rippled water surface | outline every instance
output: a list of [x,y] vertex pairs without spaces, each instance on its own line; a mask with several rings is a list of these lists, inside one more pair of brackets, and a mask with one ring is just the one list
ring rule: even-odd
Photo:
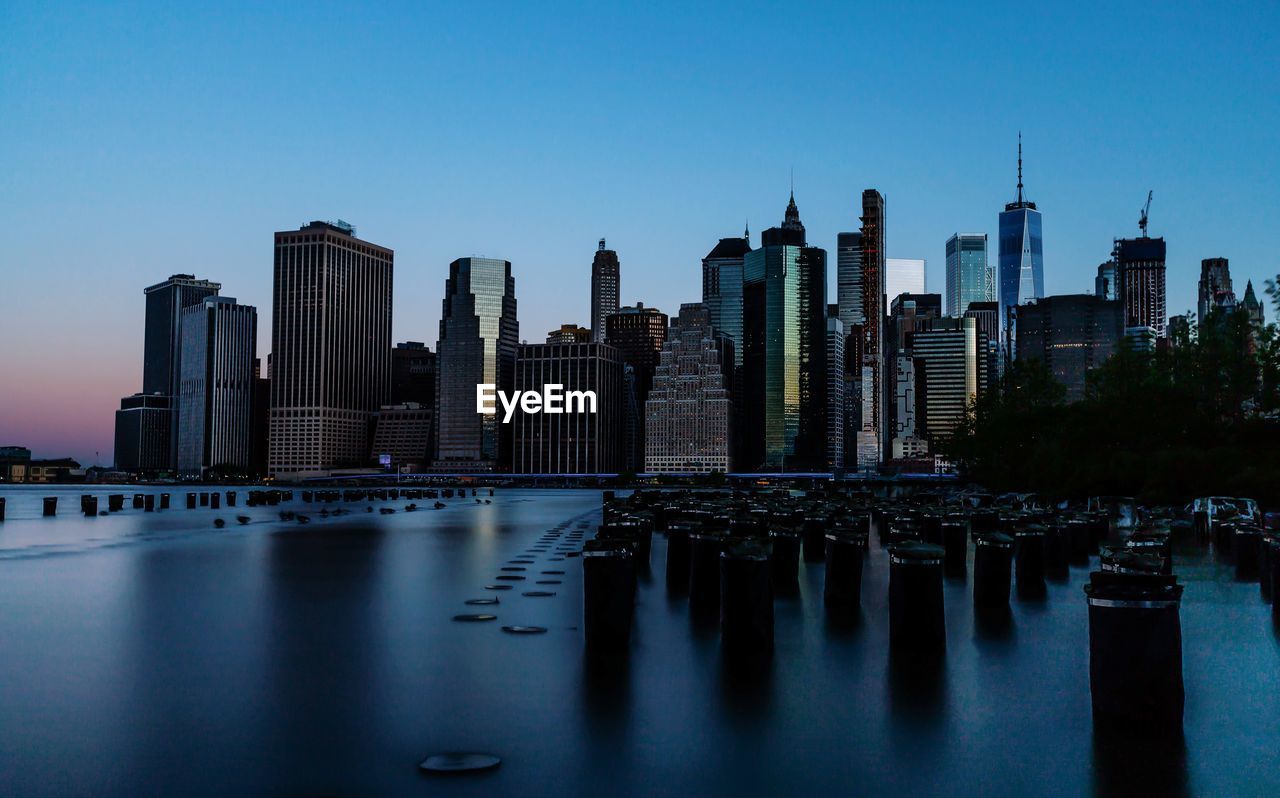
[[[8,518],[0,527],[0,795],[786,795],[1077,795],[1093,793],[1280,794],[1280,645],[1256,583],[1236,583],[1228,566],[1192,548],[1177,551],[1177,571],[1187,586],[1182,609],[1187,700],[1184,743],[1155,745],[1096,739],[1090,715],[1084,567],[1051,586],[1044,602],[1014,601],[1006,623],[975,624],[966,581],[946,584],[948,652],[943,669],[922,674],[887,657],[887,559],[874,544],[864,577],[862,618],[855,626],[830,626],[821,607],[822,566],[802,566],[800,596],[776,600],[776,653],[767,665],[724,661],[715,625],[690,617],[686,599],[665,593],[662,538],[655,536],[652,573],[641,582],[632,650],[624,663],[593,664],[583,657],[580,558],[566,556],[568,533],[599,521],[600,492],[498,490],[491,505],[453,499],[440,511],[354,514],[302,524],[280,522],[277,508],[134,510],[96,519],[78,516],[80,489],[4,488]],[[485,774],[439,778],[420,774],[416,764],[428,754],[460,748],[502,755],[502,766]],[[545,625],[547,634],[513,637],[501,625]],[[43,495],[61,496],[57,519],[39,518]],[[492,611],[497,621],[461,624],[453,615]],[[499,597],[498,606],[466,606],[466,599]],[[533,551],[544,534],[559,528],[544,551]]]

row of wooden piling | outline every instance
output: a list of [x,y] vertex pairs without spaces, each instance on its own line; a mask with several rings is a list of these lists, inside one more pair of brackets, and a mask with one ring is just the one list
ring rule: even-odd
[[[1090,624],[1091,684],[1095,717],[1110,723],[1130,723],[1153,728],[1181,719],[1183,704],[1179,610],[1182,588],[1174,576],[1168,530],[1140,530],[1117,544],[1108,543],[1111,523],[1104,514],[906,505],[856,496],[799,497],[770,493],[758,494],[638,492],[621,501],[606,494],[603,523],[583,554],[585,639],[589,650],[626,650],[630,636],[638,571],[648,567],[653,532],[667,536],[666,585],[671,592],[687,593],[692,611],[718,611],[722,645],[726,652],[767,653],[773,649],[773,596],[797,591],[799,561],[825,564],[823,599],[829,616],[855,616],[861,605],[862,574],[872,527],[888,550],[890,648],[916,656],[940,656],[946,649],[943,577],[966,574],[970,540],[974,546],[972,598],[976,613],[1007,610],[1012,591],[1025,600],[1045,596],[1047,579],[1066,579],[1071,565],[1088,566],[1095,555],[1099,566],[1085,588]],[[1280,551],[1267,548],[1267,570],[1276,569]],[[1253,557],[1245,541],[1236,556]]]

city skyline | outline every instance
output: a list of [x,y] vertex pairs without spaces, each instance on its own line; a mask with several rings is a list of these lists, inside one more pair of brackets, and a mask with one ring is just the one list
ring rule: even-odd
[[[302,39],[261,65],[235,58],[229,24],[255,42],[286,20],[276,11],[240,11],[211,28],[199,14],[149,18],[145,10],[54,21],[38,8],[11,11],[1,64],[11,79],[0,93],[17,120],[0,133],[11,189],[0,202],[15,231],[0,250],[3,318],[31,335],[0,344],[0,443],[31,446],[40,456],[73,456],[88,464],[110,462],[113,409],[141,383],[142,288],[180,272],[222,283],[226,293],[260,309],[258,354],[265,362],[271,325],[268,235],[317,218],[353,220],[362,235],[397,252],[392,340],[435,343],[439,290],[451,261],[475,252],[510,261],[520,288],[522,338],[534,343],[563,323],[589,324],[590,265],[595,242],[604,236],[622,261],[621,305],[640,303],[671,313],[699,296],[701,260],[718,239],[773,225],[792,170],[810,241],[835,254],[837,233],[857,228],[858,196],[869,185],[885,194],[888,211],[886,256],[927,259],[929,286],[943,286],[944,242],[956,230],[998,235],[997,212],[1015,197],[1016,132],[1023,131],[1026,191],[1044,213],[1045,294],[1086,293],[1114,238],[1134,237],[1145,191],[1154,190],[1150,233],[1168,241],[1168,313],[1195,309],[1201,260],[1229,257],[1238,291],[1275,275],[1275,152],[1265,141],[1279,114],[1274,102],[1241,84],[1266,85],[1277,64],[1264,43],[1276,30],[1276,9],[1231,9],[1208,21],[1179,8],[1163,9],[1155,20],[1113,12],[1109,32],[1087,23],[1089,10],[1020,9],[1037,21],[1018,43],[1001,26],[960,25],[982,58],[956,50],[939,32],[905,31],[879,19],[867,43],[883,56],[910,39],[921,56],[878,75],[884,92],[863,98],[882,122],[863,128],[861,114],[835,108],[859,83],[834,45],[852,23],[852,10],[829,9],[802,25],[735,11],[731,39],[712,14],[656,9],[633,18],[605,8],[565,20],[556,31],[519,10],[489,27],[459,11],[435,20],[428,12],[389,8],[383,16],[286,18]],[[800,106],[827,109],[823,124],[786,120],[727,127],[726,109],[745,102],[782,69],[792,70]],[[499,45],[516,42],[531,23],[534,41],[608,29],[614,39],[571,55],[534,57],[525,47],[464,69],[450,61],[482,35]],[[404,129],[382,134],[345,121],[318,131],[291,119],[322,97],[345,95],[371,100]],[[311,75],[286,62],[337,20],[362,36],[388,37],[389,52],[367,64],[355,44],[335,47],[334,69]],[[510,114],[529,121],[516,132],[440,133],[436,112]],[[1062,63],[1081,41],[1117,45],[1125,27],[1162,33],[1136,54],[1118,46],[1106,64]],[[814,39],[804,58],[739,55],[771,35],[781,43]],[[679,83],[683,70],[710,68],[730,87],[721,93]],[[992,111],[963,110],[973,92],[1006,97],[1020,88],[1019,103]],[[405,45],[434,26],[457,35],[427,55]],[[1161,118],[1161,132],[1109,112],[1136,103]],[[720,64],[678,48],[708,36],[723,45]],[[679,56],[671,67],[635,67],[641,47]],[[964,129],[933,132],[928,121],[959,109]],[[651,41],[664,12],[674,36],[662,45]],[[959,10],[931,9],[938,22],[963,21]],[[342,153],[327,171],[314,169],[317,156]],[[242,92],[250,67],[269,78]],[[199,103],[234,86],[234,102]],[[439,74],[421,85],[389,76]],[[1027,66],[1016,74],[992,67],[1001,60]],[[1216,92],[1184,91],[1207,80]],[[955,68],[938,80],[940,60]],[[630,126],[618,139],[599,134]],[[837,295],[830,264],[827,294]],[[42,90],[57,85],[57,103]]]

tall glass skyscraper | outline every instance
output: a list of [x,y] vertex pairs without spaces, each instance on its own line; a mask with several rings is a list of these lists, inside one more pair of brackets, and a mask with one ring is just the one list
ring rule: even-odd
[[946,314],[955,317],[963,316],[971,302],[986,302],[995,300],[995,287],[987,256],[987,235],[983,233],[956,233],[946,241]]
[[740,369],[742,360],[743,306],[743,272],[745,256],[751,249],[748,235],[744,230],[744,237],[722,238],[702,261],[702,303],[708,315],[712,329],[730,339],[735,347],[735,367]]
[[862,274],[862,232],[843,232],[837,234],[837,297],[838,315],[847,335],[851,334],[865,323]]
[[746,254],[744,269],[744,454],[737,467],[747,470],[827,470],[827,354],[826,251],[806,245],[805,232],[792,196],[782,226],[764,231],[761,247]]
[[510,425],[499,424],[497,415],[476,413],[476,385],[494,383],[499,391],[512,392],[519,333],[516,312],[515,284],[509,261],[472,257],[452,261],[447,281],[437,351],[436,469],[447,470],[500,470],[509,464],[511,450]]
[[1025,201],[1023,194],[1021,141],[1019,134],[1017,199],[1005,205],[1005,212],[999,214],[998,296],[1001,312],[1001,338],[1008,338],[1009,330],[1010,308],[1044,296],[1041,215],[1034,202]]
[[886,306],[891,306],[894,299],[903,294],[922,294],[926,292],[926,261],[922,259],[885,259],[885,298]]
[[238,304],[234,298],[210,295],[200,304],[182,310],[182,353],[178,401],[179,414],[178,470],[183,477],[202,478],[209,469],[229,467],[248,473],[253,465],[252,425],[257,327],[257,310],[252,306]]

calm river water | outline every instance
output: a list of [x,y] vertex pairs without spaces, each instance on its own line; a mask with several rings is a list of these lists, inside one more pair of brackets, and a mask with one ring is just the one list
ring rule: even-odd
[[[948,651],[944,669],[930,676],[908,675],[888,658],[887,557],[875,544],[864,576],[862,621],[853,628],[830,628],[821,609],[822,567],[802,566],[801,594],[776,601],[776,651],[768,667],[745,670],[722,660],[715,626],[691,620],[685,599],[667,596],[662,576],[664,541],[655,535],[652,574],[641,582],[632,652],[625,664],[594,665],[583,657],[580,558],[565,556],[563,535],[541,552],[532,550],[546,532],[599,522],[599,491],[499,490],[490,505],[455,500],[439,511],[356,514],[299,524],[280,522],[277,508],[134,510],[95,519],[78,515],[80,488],[8,488],[7,520],[0,525],[0,795],[346,795],[609,795],[1078,795],[1099,794],[1280,795],[1280,643],[1256,584],[1235,583],[1230,568],[1195,550],[1178,549],[1175,569],[1187,585],[1182,610],[1187,701],[1184,742],[1158,745],[1095,738],[1090,712],[1085,568],[1076,568],[1039,603],[1014,600],[1007,625],[975,624],[966,581],[946,583]],[[489,773],[443,778],[420,774],[416,765],[426,754],[457,749],[498,753],[504,764]],[[497,622],[455,623],[454,614],[492,609]],[[545,625],[544,636],[505,635],[503,624]],[[39,499],[60,495],[59,517],[39,518]],[[528,552],[534,561],[522,572],[499,570]],[[496,596],[497,607],[467,607],[464,600]]]

